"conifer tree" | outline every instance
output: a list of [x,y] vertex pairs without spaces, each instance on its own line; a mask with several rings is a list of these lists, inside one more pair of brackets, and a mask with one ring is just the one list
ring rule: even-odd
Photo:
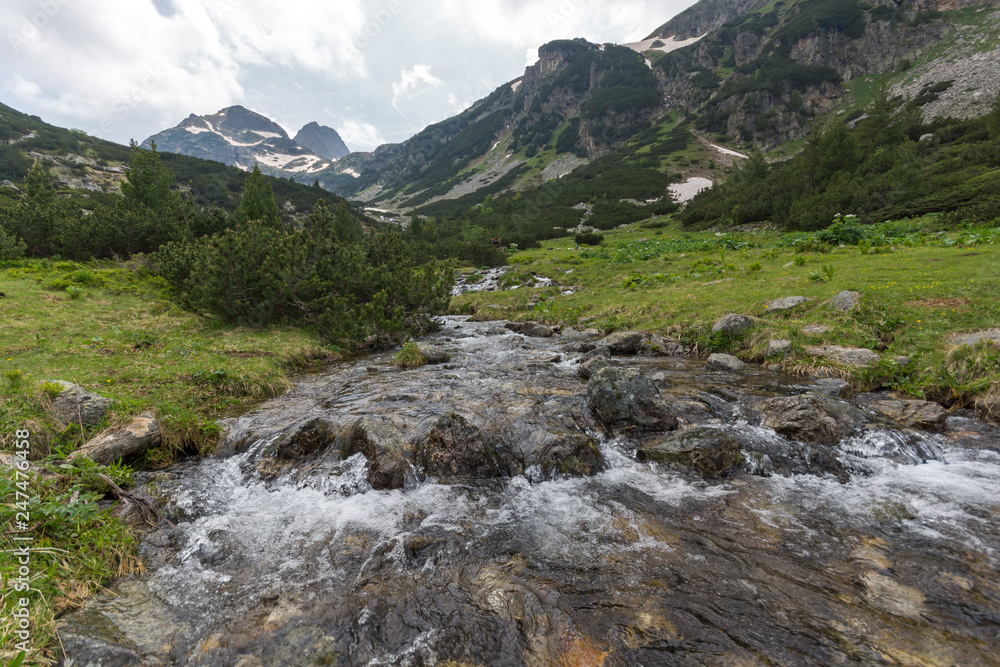
[[150,150],[143,150],[134,140],[130,142],[131,150],[128,166],[125,170],[126,180],[122,182],[121,191],[126,208],[133,211],[145,211],[163,212],[174,208],[179,202],[179,194],[171,189],[176,181],[171,171],[162,164],[154,141]]
[[241,202],[234,219],[238,223],[243,223],[253,220],[260,221],[270,228],[282,228],[280,212],[270,184],[260,171],[259,166],[255,164],[254,169],[247,179]]

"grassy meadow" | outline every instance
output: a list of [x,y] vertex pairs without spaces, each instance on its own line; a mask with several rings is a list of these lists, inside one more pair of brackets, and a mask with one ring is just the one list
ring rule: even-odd
[[[794,353],[787,359],[772,361],[793,372],[850,377],[861,390],[888,387],[962,408],[999,387],[1000,361],[995,350],[957,352],[949,340],[950,334],[1000,328],[1000,230],[993,228],[940,231],[935,216],[893,224],[890,237],[843,247],[817,241],[814,234],[783,234],[775,232],[686,232],[666,218],[609,232],[600,246],[576,248],[573,237],[553,240],[543,248],[512,255],[513,270],[503,278],[507,286],[523,285],[517,290],[465,294],[452,302],[453,312],[473,313],[478,318],[534,319],[550,324],[593,326],[603,331],[639,329],[678,338],[701,352],[728,351],[748,361],[763,362],[769,339],[791,340]],[[883,356],[884,362],[866,369],[848,369],[806,355],[804,349],[815,344],[871,348]],[[728,340],[711,335],[711,326],[727,313],[745,314],[757,319],[757,326],[745,337]],[[862,294],[861,307],[847,314],[826,308],[827,300],[845,289]],[[812,300],[788,312],[768,313],[767,303],[794,295]],[[534,289],[532,275],[552,279],[558,286]],[[814,335],[803,330],[810,325],[826,325],[828,332]],[[909,356],[913,362],[901,367],[894,358]]]

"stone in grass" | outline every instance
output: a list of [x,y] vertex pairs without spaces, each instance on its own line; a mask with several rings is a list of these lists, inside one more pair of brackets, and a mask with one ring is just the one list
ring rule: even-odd
[[766,358],[783,357],[789,356],[792,344],[790,340],[770,340],[766,352]]
[[706,362],[706,370],[728,371],[735,372],[740,371],[746,368],[746,364],[735,356],[717,353],[709,356]]
[[793,309],[798,306],[811,300],[810,298],[799,296],[792,297],[788,297],[772,301],[766,306],[766,310],[770,313],[787,311]]
[[828,333],[830,331],[830,327],[823,325],[810,325],[803,327],[802,332],[809,335],[820,335]]
[[843,312],[847,312],[856,308],[859,304],[862,295],[860,293],[851,291],[842,291],[829,300],[828,305],[831,309]]
[[95,438],[70,455],[72,459],[83,457],[88,458],[101,465],[109,465],[118,461],[132,462],[142,457],[149,449],[159,446],[162,441],[160,428],[157,420],[150,414],[144,414],[134,419],[128,427],[120,431]]
[[52,401],[52,413],[60,421],[66,424],[78,424],[84,426],[91,426],[99,424],[108,411],[112,403],[112,399],[89,392],[81,387],[65,381],[57,381],[53,384],[61,386],[61,391]]
[[741,448],[738,442],[730,436],[710,427],[701,427],[678,432],[641,447],[635,452],[639,462],[646,461],[664,464],[672,468],[693,469],[700,473],[704,478],[713,479],[723,476],[742,462]]
[[977,346],[981,341],[986,340],[989,344],[1000,345],[1000,328],[996,329],[988,330],[967,334],[957,334],[953,335],[949,338],[949,342],[954,345],[959,347],[965,345],[972,347]]
[[712,334],[720,334],[728,336],[733,336],[741,334],[753,327],[754,323],[752,319],[746,316],[737,314],[728,314],[715,323],[712,329]]

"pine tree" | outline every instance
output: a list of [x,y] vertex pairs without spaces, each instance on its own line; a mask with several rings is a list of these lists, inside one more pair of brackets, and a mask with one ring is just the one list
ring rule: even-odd
[[254,170],[247,178],[240,205],[234,218],[237,223],[243,223],[253,220],[262,221],[266,226],[278,229],[282,227],[280,212],[270,184],[260,171],[259,166],[255,164]]
[[175,180],[174,176],[170,170],[162,165],[154,141],[150,150],[143,150],[134,140],[130,142],[131,150],[128,166],[125,171],[126,179],[122,184],[121,190],[125,207],[133,211],[143,211],[164,212],[176,207],[180,198],[178,193],[172,190]]

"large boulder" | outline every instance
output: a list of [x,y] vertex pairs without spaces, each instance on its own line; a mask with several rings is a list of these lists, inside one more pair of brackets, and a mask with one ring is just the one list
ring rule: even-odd
[[639,353],[644,342],[648,340],[650,336],[648,333],[636,331],[626,331],[611,334],[599,342],[599,345],[607,348],[614,355],[631,355]]
[[737,372],[744,370],[747,365],[735,356],[717,353],[709,356],[706,362],[706,370]]
[[724,475],[742,462],[740,445],[734,438],[717,429],[700,427],[674,433],[649,444],[641,446],[636,453],[638,460],[665,464],[673,468],[694,469],[707,478],[716,478]]
[[760,408],[764,415],[763,425],[785,436],[806,442],[829,447],[836,445],[842,434],[837,420],[827,409],[827,403],[819,394],[808,393],[800,395],[773,398],[763,402]]
[[854,390],[852,386],[848,381],[838,378],[822,378],[815,381],[815,390],[820,393],[830,396],[840,398],[851,398],[854,394]]
[[773,339],[769,341],[765,356],[769,359],[777,357],[788,357],[791,352],[792,342],[786,339]]
[[581,331],[574,328],[571,327],[560,330],[559,337],[565,342],[589,342],[600,338],[600,333],[594,329],[588,329]]
[[717,321],[711,330],[713,334],[719,334],[727,336],[737,336],[747,331],[753,327],[754,323],[752,319],[746,316],[737,314],[728,314]]
[[794,309],[794,308],[811,300],[809,298],[801,296],[794,296],[780,299],[774,300],[767,304],[766,309],[769,313],[783,312]]
[[61,391],[52,401],[52,413],[57,419],[65,424],[76,424],[84,426],[92,426],[100,423],[112,405],[112,399],[89,392],[81,387],[65,381],[57,381],[53,384],[61,386]]
[[829,308],[842,312],[848,312],[858,307],[862,295],[860,293],[851,291],[842,291],[829,300],[827,304]]
[[664,431],[676,429],[678,425],[677,417],[663,400],[658,389],[652,380],[636,369],[609,367],[600,370],[589,379],[587,392],[589,405],[600,423],[612,432],[647,431]]
[[534,337],[551,337],[555,334],[550,328],[535,322],[507,322],[504,326],[508,329],[523,336]]
[[555,334],[552,329],[544,325],[533,322],[526,322],[519,333],[524,336],[530,337],[547,338],[551,337]]
[[150,414],[143,414],[133,420],[129,426],[122,430],[95,438],[71,454],[70,458],[86,457],[101,465],[108,465],[120,460],[131,463],[141,458],[149,449],[161,445],[162,437],[158,421]]
[[363,454],[368,462],[368,472],[367,481],[374,490],[398,489],[415,484],[416,476],[410,461],[412,457],[412,446],[397,429],[385,423],[368,418],[360,418],[350,425],[336,438],[336,446],[344,459],[359,453]]
[[416,439],[414,447],[415,461],[427,476],[438,478],[442,482],[462,481],[470,479],[499,477],[505,473],[506,463],[494,443],[483,431],[458,414],[450,413],[430,419]]

